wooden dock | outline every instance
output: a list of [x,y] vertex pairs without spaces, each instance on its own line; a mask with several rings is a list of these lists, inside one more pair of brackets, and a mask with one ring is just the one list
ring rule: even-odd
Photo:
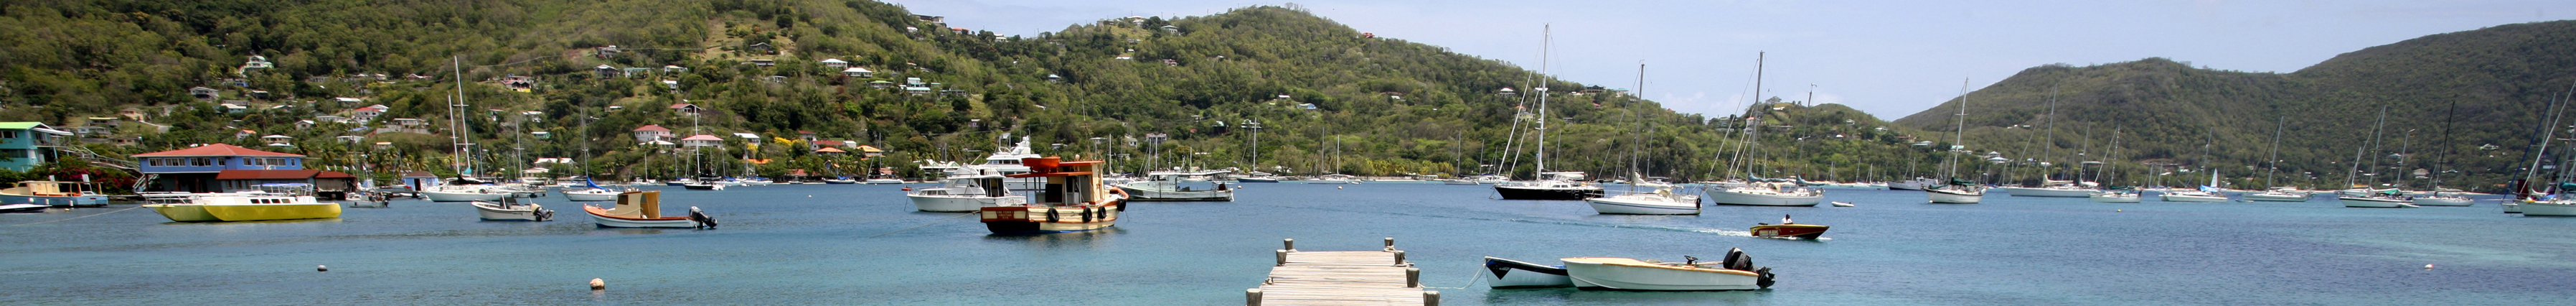
[[1420,284],[1420,271],[1405,259],[1404,251],[1393,248],[1393,238],[1386,238],[1386,249],[1371,251],[1296,251],[1293,238],[1282,242],[1286,248],[1275,251],[1276,264],[1261,287],[1246,290],[1247,305],[1274,306],[1297,305],[1438,305],[1438,292],[1425,290]]

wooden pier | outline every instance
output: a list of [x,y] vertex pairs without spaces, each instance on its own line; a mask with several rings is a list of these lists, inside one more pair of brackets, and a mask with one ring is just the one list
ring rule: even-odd
[[1394,238],[1386,238],[1384,250],[1366,251],[1299,251],[1294,248],[1294,239],[1283,239],[1283,249],[1275,250],[1276,264],[1261,287],[1246,290],[1246,304],[1255,306],[1318,305],[1438,305],[1438,291],[1424,290],[1420,283],[1420,271],[1406,260],[1405,252],[1394,248]]

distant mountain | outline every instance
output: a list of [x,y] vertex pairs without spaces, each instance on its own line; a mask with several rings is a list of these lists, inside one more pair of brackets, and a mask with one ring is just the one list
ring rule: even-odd
[[[2359,152],[2363,169],[2376,162],[2383,178],[2418,169],[2432,170],[2440,159],[2465,175],[2445,176],[2446,187],[2493,189],[2511,176],[2521,175],[2546,104],[2576,85],[2576,20],[2505,25],[2470,31],[2432,35],[2347,53],[2293,73],[2254,73],[2203,69],[2163,58],[2082,67],[2051,65],[2031,68],[1968,95],[1968,144],[1981,150],[1999,150],[2018,156],[2038,153],[2019,148],[2044,133],[2043,129],[2005,128],[2017,125],[2044,127],[2052,95],[2056,102],[2057,148],[2081,150],[2088,128],[2094,153],[2100,151],[2114,129],[2122,132],[2123,159],[2182,164],[2189,168],[2213,168],[2247,188],[2258,188],[2276,125],[2285,126],[2280,143],[2281,185],[2340,186]],[[1952,131],[1956,98],[1894,122],[1929,131]],[[2373,151],[2370,141],[2383,106],[2388,118]],[[2180,175],[2199,178],[2181,181],[2204,182],[2207,177],[2195,172]],[[2390,155],[2412,153],[2401,161]]]

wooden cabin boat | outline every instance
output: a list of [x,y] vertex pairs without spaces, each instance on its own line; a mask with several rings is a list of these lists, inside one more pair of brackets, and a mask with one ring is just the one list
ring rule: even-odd
[[1009,206],[983,207],[978,211],[982,222],[996,235],[1022,235],[1089,231],[1113,226],[1124,210],[1125,192],[1103,185],[1099,172],[1104,162],[1098,160],[1065,162],[1058,157],[1023,158],[1021,164],[1030,168],[1031,172],[1005,175],[1012,178],[1044,178],[1043,188],[1033,203]]
[[703,214],[692,207],[690,215],[677,217],[665,216],[661,214],[659,205],[660,191],[636,191],[621,193],[613,207],[585,205],[585,211],[591,215],[599,227],[637,228],[713,228],[716,223],[714,219]]

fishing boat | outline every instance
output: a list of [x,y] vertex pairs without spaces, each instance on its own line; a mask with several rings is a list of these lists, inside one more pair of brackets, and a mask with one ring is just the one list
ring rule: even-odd
[[1114,185],[1132,196],[1128,201],[1233,201],[1235,191],[1222,183],[1216,183],[1212,189],[1201,190],[1181,185],[1186,178],[1227,173],[1231,171],[1221,170],[1204,170],[1200,171],[1153,171],[1146,174],[1148,180]]
[[1574,286],[1564,266],[1551,266],[1488,256],[1483,258],[1485,269],[1482,274],[1488,279],[1488,285],[1493,289],[1561,288]]
[[506,198],[501,201],[479,201],[471,202],[471,206],[477,209],[481,220],[494,221],[550,221],[554,211],[544,209],[541,205],[529,203],[520,203],[516,199]]
[[18,182],[16,186],[0,190],[0,203],[17,204],[33,204],[51,206],[82,207],[96,207],[108,205],[109,200],[106,195],[98,193],[94,183],[46,180]]
[[603,207],[595,205],[584,205],[585,211],[592,216],[598,227],[629,228],[715,228],[716,221],[693,206],[687,216],[674,217],[662,215],[660,205],[661,191],[632,191],[619,194],[617,201],[610,207]]
[[1701,213],[1700,196],[1676,194],[1673,188],[1659,188],[1652,192],[1623,194],[1619,195],[1584,199],[1600,214],[1676,215],[1697,215]]
[[917,210],[929,212],[975,212],[984,207],[1018,206],[1028,203],[1028,196],[1009,194],[1004,187],[1004,181],[1008,178],[984,168],[970,165],[953,170],[943,181],[943,186],[914,190],[906,195],[916,206]]
[[1025,158],[1021,163],[1030,169],[1028,173],[1005,175],[1012,178],[1044,178],[1045,188],[1038,201],[1023,205],[980,208],[980,219],[992,233],[998,235],[1022,235],[1090,231],[1113,226],[1125,208],[1123,191],[1101,184],[1099,174],[1103,161],[1094,160],[1064,162],[1058,157]]
[[1795,224],[1788,215],[1784,215],[1781,224],[1756,223],[1757,225],[1750,228],[1750,233],[1755,237],[1794,238],[1813,240],[1818,238],[1829,229],[1829,226],[1813,224]]
[[1765,182],[1753,182],[1741,187],[1721,188],[1716,187],[1706,188],[1711,204],[1758,206],[1816,206],[1822,202],[1823,190],[1800,186],[1789,183]]
[[272,183],[260,185],[261,192],[217,193],[192,194],[185,197],[190,202],[184,203],[147,204],[141,207],[151,208],[168,219],[179,222],[221,222],[338,218],[343,208],[335,203],[320,202],[311,195],[309,185],[297,183]]
[[1582,257],[1562,258],[1569,279],[1577,289],[1586,290],[1659,291],[1763,290],[1775,282],[1769,268],[1753,266],[1751,258],[1739,249],[1730,250],[1725,261],[1708,264],[1698,264],[1696,258],[1687,257],[1686,263],[1671,263],[1612,257]]
[[2143,200],[2138,192],[2126,190],[2107,190],[2089,195],[2090,200],[2094,202],[2105,203],[2139,203]]

